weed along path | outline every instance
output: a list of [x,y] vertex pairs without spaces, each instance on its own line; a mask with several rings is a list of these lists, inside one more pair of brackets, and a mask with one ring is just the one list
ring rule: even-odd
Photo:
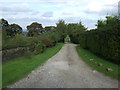
[[75,46],[77,45],[73,44],[65,44],[59,52],[54,56],[47,61],[43,66],[39,67],[35,70],[31,72],[28,76],[20,80],[12,85],[9,85],[8,88],[118,88],[118,81],[110,78],[110,77],[105,76],[102,74],[96,71],[95,72],[87,65],[80,59],[76,51]]

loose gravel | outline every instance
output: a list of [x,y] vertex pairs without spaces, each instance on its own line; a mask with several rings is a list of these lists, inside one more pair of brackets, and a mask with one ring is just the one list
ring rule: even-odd
[[103,74],[91,69],[78,55],[75,48],[76,45],[74,44],[65,44],[59,52],[54,56],[47,61],[44,65],[39,67],[31,72],[28,76],[20,80],[13,84],[8,86],[8,88],[118,88],[118,80],[115,80],[111,78],[104,75]]

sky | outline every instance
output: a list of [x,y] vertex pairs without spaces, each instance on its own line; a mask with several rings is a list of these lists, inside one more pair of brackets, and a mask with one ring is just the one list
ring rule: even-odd
[[56,24],[58,21],[58,20],[62,19],[67,23],[78,23],[80,20],[88,29],[92,29],[95,28],[95,24],[97,24],[97,20],[104,20],[106,15],[117,15],[118,9],[117,11],[118,5],[118,1],[120,0],[0,0],[0,18],[4,18],[5,19],[11,24],[15,23],[20,25],[23,29],[26,29],[26,26],[31,24],[32,22],[36,22],[41,23],[43,27],[53,25],[51,26],[56,26]]

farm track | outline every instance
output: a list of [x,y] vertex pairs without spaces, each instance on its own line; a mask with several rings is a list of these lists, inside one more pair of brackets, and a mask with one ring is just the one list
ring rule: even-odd
[[18,81],[12,85],[9,85],[8,88],[118,88],[118,81],[110,78],[110,77],[105,76],[102,74],[98,72],[93,70],[87,65],[84,62],[78,55],[75,48],[76,45],[74,44],[65,44],[59,52],[54,56],[47,61],[44,65],[39,67],[31,72],[28,76]]

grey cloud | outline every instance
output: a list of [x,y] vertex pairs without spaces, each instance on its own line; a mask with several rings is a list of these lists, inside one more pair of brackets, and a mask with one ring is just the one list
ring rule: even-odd
[[53,17],[53,12],[51,10],[50,12],[46,12],[41,16],[46,17]]
[[31,12],[32,10],[26,7],[14,7],[10,6],[12,7],[6,6],[2,6],[0,7],[3,13],[4,12]]
[[19,13],[15,12],[1,12],[2,15],[5,16],[17,15]]
[[21,7],[23,6],[19,7],[7,6],[0,6],[1,10],[0,8],[2,16],[6,16],[5,17],[7,16],[9,17],[12,16],[16,16],[14,17],[19,16],[23,15],[26,16],[26,14],[31,15],[29,16],[33,15],[37,15],[41,12],[33,10],[32,10],[27,7]]

